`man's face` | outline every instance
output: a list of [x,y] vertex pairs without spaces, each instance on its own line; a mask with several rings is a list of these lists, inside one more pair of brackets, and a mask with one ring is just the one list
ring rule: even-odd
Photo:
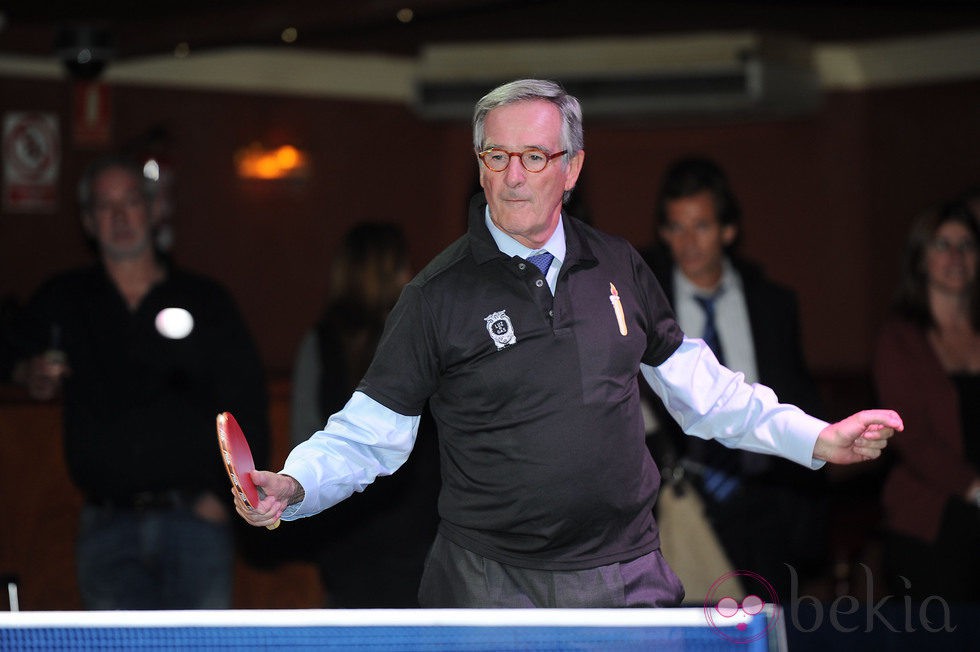
[[140,189],[141,180],[134,177],[131,172],[123,168],[107,168],[95,178],[92,187],[92,203],[90,208],[83,216],[83,223],[87,231],[96,241],[103,256],[113,261],[139,257],[151,249],[152,233],[149,205]]
[[666,202],[666,218],[661,230],[661,236],[670,249],[674,260],[681,271],[691,282],[700,287],[714,288],[721,279],[724,248],[734,240],[737,228],[732,225],[721,226],[716,207],[710,192],[704,191],[697,194]]
[[[498,172],[491,171],[479,161],[480,181],[488,201],[492,221],[499,228],[526,246],[535,249],[543,245],[555,230],[560,216],[563,194],[574,187],[584,159],[584,151],[579,151],[565,165],[563,157],[553,159],[541,172],[533,173],[525,170],[518,157],[511,157],[507,168]],[[551,103],[544,100],[533,100],[503,106],[490,111],[486,118],[484,130],[484,148],[498,147],[514,153],[533,147],[550,154],[563,150],[561,139],[562,124],[559,110]]]

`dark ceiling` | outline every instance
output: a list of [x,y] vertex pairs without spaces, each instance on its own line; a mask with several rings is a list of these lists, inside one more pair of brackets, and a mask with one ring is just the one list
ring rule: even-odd
[[[282,31],[289,26],[298,30],[294,47],[414,54],[425,44],[454,41],[624,35],[717,30],[747,30],[790,33],[815,41],[848,41],[980,28],[980,0],[942,0],[855,2],[848,0],[817,2],[790,2],[783,0],[732,2],[701,0],[429,0],[171,0],[167,2],[48,0],[0,2],[0,53],[54,56],[59,31],[80,25],[95,26],[110,39],[115,60],[172,52],[179,43],[187,43],[191,52],[234,46],[280,46]],[[411,21],[399,20],[399,10],[412,9]]]

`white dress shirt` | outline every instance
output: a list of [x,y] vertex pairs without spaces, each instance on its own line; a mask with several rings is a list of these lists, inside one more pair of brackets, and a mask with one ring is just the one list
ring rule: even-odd
[[[718,295],[714,302],[716,327],[727,367],[744,373],[746,382],[753,383],[759,379],[748,311],[741,278],[728,259],[724,258],[721,280],[717,289]],[[705,296],[705,291],[689,281],[676,266],[673,272],[673,303],[677,320],[683,332],[692,335],[703,333],[705,324],[705,312],[695,300],[695,296]]]

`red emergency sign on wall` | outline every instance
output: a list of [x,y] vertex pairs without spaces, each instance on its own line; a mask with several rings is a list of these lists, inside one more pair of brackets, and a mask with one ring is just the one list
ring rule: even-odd
[[45,213],[57,211],[58,190],[61,149],[58,118],[56,114],[44,112],[7,112],[3,119],[2,155],[3,159],[3,208],[8,212]]
[[110,144],[112,110],[110,89],[107,84],[96,80],[90,81],[76,80],[73,85],[72,138],[74,145],[82,147],[91,147],[96,148],[105,147]]

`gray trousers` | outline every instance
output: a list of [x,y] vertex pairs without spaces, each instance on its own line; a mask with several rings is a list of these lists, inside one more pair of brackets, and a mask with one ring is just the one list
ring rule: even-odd
[[499,563],[460,547],[439,534],[428,555],[419,590],[419,605],[424,608],[615,608],[670,607],[679,605],[685,596],[681,582],[657,550],[630,561],[611,564],[590,569],[566,571],[550,571],[521,568]]

